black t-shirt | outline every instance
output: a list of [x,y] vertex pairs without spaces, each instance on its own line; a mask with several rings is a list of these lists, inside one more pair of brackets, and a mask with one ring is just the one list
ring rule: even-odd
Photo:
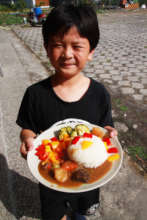
[[[66,102],[60,99],[56,94],[53,89],[51,85],[50,78],[48,78],[31,86],[27,89],[23,98],[16,123],[20,126],[25,129],[30,129],[36,133],[46,130],[56,122],[69,118],[75,118],[85,120],[89,122],[103,127],[106,125],[114,126],[113,125],[111,113],[111,107],[110,98],[109,94],[102,84],[99,83],[92,79],[91,79],[90,85],[87,91],[80,100],[73,102]],[[57,220],[69,211],[65,205],[66,201],[70,202],[73,210],[80,213],[85,213],[90,206],[99,202],[99,189],[92,190],[88,192],[80,193],[65,193],[52,190],[40,184],[40,193],[42,218],[45,220],[48,219],[52,219]],[[57,212],[53,211],[56,209]]]
[[50,82],[50,78],[41,81],[29,87],[26,91],[22,101],[17,120],[17,124],[23,128],[33,130],[36,134],[47,129],[55,123],[55,122],[69,118],[75,118],[85,120],[89,122],[103,127],[107,125],[113,126],[112,118],[111,113],[111,107],[110,98],[109,94],[103,85],[92,79],[89,88],[80,100],[73,102],[66,102],[59,98],[54,91],[52,87]]

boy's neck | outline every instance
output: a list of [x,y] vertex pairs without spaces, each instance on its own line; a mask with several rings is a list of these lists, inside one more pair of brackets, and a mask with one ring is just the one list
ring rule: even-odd
[[84,78],[88,78],[84,76],[83,73],[80,73],[72,77],[67,77],[69,78],[61,76],[57,74],[53,75],[51,79],[51,80],[53,87],[56,86],[60,85],[61,86],[66,86],[68,87],[73,86],[79,82],[80,81],[86,79]]
[[71,78],[65,79],[56,75],[52,76],[51,81],[52,86],[54,91],[58,97],[60,97],[63,101],[72,102],[80,100],[84,95],[88,89],[90,84],[90,80],[89,78],[84,76],[84,75],[80,73],[80,74],[77,75]]

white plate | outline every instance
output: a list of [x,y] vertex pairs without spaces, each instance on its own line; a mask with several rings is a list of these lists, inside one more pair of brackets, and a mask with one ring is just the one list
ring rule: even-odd
[[98,188],[109,182],[118,172],[121,166],[123,158],[123,153],[122,148],[119,142],[117,137],[111,139],[112,144],[117,147],[118,150],[120,155],[120,159],[113,162],[112,168],[101,178],[97,181],[93,183],[89,184],[83,184],[79,187],[71,188],[62,187],[56,184],[50,182],[41,176],[38,170],[38,166],[40,161],[36,155],[35,156],[36,151],[35,149],[40,145],[42,140],[51,138],[56,135],[55,134],[56,131],[63,127],[68,126],[74,127],[75,125],[80,124],[82,123],[86,125],[91,129],[94,127],[99,127],[106,134],[106,130],[96,125],[91,124],[86,121],[78,119],[66,119],[66,120],[55,123],[52,127],[45,131],[36,138],[34,142],[34,146],[33,150],[29,151],[27,158],[28,165],[31,172],[36,179],[41,183],[46,186],[50,188],[58,191],[74,193],[81,192],[90,191],[90,190]]

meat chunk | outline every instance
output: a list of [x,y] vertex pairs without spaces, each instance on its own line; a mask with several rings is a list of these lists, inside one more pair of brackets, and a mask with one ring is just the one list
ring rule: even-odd
[[72,173],[72,179],[78,181],[86,183],[89,181],[90,177],[90,175],[87,169],[83,167],[78,168],[75,172]]

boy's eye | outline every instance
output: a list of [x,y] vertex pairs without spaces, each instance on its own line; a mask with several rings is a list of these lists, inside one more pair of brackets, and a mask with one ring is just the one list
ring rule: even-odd
[[79,49],[83,47],[80,45],[75,45],[73,46],[75,49]]
[[55,47],[62,47],[62,44],[58,43],[56,43],[51,46]]

